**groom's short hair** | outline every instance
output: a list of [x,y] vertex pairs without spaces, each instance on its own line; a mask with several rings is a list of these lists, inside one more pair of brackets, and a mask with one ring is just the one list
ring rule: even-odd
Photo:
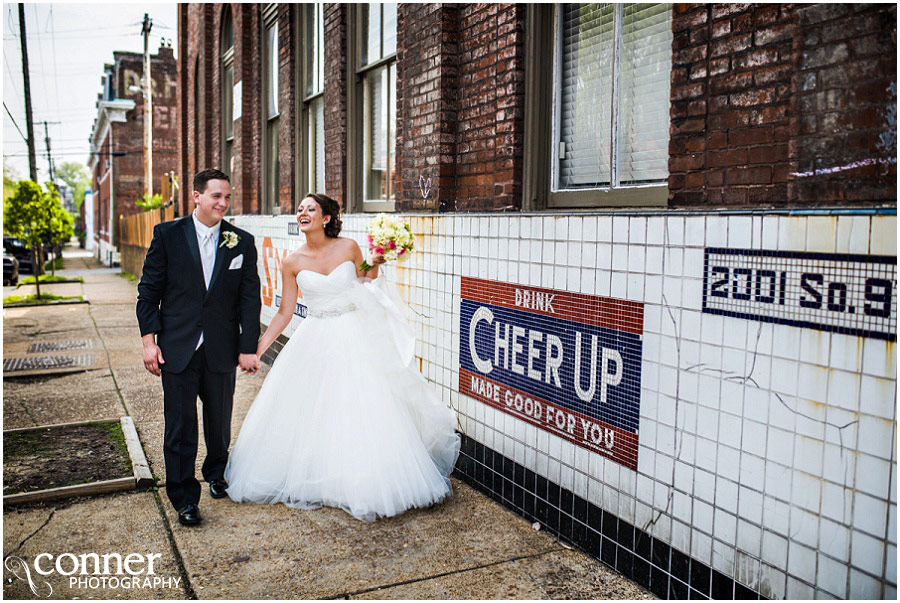
[[193,179],[193,190],[203,193],[205,191],[207,184],[210,180],[224,180],[230,182],[229,176],[223,172],[217,169],[207,169],[197,173]]

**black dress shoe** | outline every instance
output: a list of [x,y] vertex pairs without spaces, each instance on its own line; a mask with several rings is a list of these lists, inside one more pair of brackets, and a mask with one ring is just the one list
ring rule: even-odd
[[187,526],[195,526],[201,523],[201,518],[197,504],[189,504],[178,511],[178,519],[180,524]]
[[220,499],[226,497],[227,495],[226,489],[228,488],[228,484],[223,478],[218,480],[212,480],[209,484],[209,488],[210,496],[215,499]]

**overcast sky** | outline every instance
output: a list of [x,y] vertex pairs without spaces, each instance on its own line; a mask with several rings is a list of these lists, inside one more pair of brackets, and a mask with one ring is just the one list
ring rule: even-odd
[[[59,122],[48,126],[54,163],[58,166],[67,161],[86,163],[89,151],[89,137],[97,110],[95,106],[104,64],[112,62],[114,50],[144,52],[140,26],[145,12],[153,21],[149,43],[150,54],[156,54],[162,38],[171,39],[177,57],[177,3],[107,4],[40,3],[24,4],[33,116],[35,131],[38,177],[42,183],[49,178],[44,129],[40,121]],[[21,178],[28,178],[27,145],[14,124],[27,136],[26,126],[18,4],[3,4],[3,55],[4,61],[3,94],[3,145],[4,165],[13,165]]]

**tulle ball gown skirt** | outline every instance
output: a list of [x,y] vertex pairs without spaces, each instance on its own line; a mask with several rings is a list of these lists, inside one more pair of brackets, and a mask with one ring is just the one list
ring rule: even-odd
[[225,476],[229,484],[228,493],[235,502],[283,503],[291,507],[307,509],[325,505],[341,508],[364,522],[395,515],[413,507],[425,507],[440,501],[451,493],[449,476],[460,452],[455,413],[441,402],[418,371],[402,362],[391,342],[375,336],[364,312],[350,311],[336,316],[305,319],[278,356],[243,424],[232,451]]

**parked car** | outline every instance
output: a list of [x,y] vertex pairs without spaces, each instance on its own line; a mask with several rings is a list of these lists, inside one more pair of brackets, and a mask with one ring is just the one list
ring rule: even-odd
[[14,285],[18,283],[19,273],[19,264],[18,260],[4,249],[3,254],[3,285]]
[[12,237],[4,237],[3,242],[4,252],[13,256],[18,262],[19,271],[34,274],[34,268],[32,260],[32,250],[22,241]]

